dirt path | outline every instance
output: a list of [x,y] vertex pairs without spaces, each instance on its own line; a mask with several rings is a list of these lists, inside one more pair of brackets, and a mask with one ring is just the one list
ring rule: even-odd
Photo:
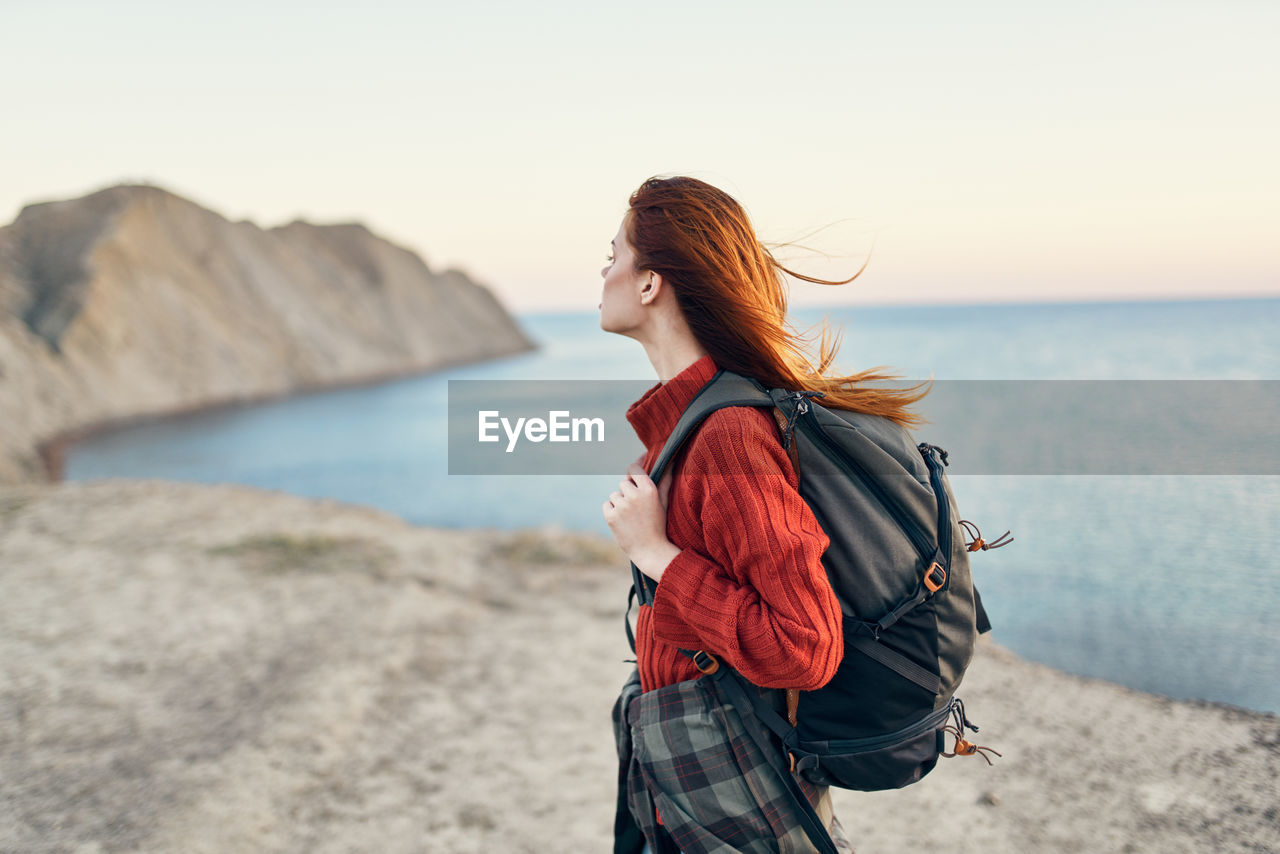
[[[445,531],[415,527],[376,510],[239,487],[111,480],[0,488],[0,851],[596,852],[609,850],[616,769],[607,714],[629,667],[620,618],[627,577],[625,559],[611,542],[550,532]],[[837,808],[859,851],[1280,851],[1280,719],[1172,701],[1066,675],[984,648],[962,692],[982,737],[1005,754],[992,769],[975,759],[946,761],[923,784],[901,792],[838,795]]]

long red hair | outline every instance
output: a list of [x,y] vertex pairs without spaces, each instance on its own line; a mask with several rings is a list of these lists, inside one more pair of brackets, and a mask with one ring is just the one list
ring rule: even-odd
[[787,317],[787,289],[783,274],[818,284],[841,285],[853,281],[863,270],[840,282],[800,275],[779,263],[757,237],[744,209],[728,193],[697,179],[687,177],[653,178],[644,182],[630,197],[625,234],[635,253],[637,270],[653,270],[670,284],[692,333],[719,366],[755,379],[770,387],[823,392],[822,405],[886,417],[904,426],[914,426],[924,420],[907,408],[928,393],[929,381],[902,389],[869,387],[865,384],[900,379],[879,367],[849,375],[825,375],[839,348],[839,334],[831,341],[829,325],[823,325],[817,366],[810,361],[804,337],[793,331]]

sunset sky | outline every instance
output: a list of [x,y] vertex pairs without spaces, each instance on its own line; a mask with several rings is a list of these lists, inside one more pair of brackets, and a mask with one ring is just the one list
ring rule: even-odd
[[318,222],[356,220],[423,255],[431,267],[463,267],[516,309],[597,309],[603,260],[630,192],[649,174],[689,173],[728,189],[749,209],[763,238],[781,242],[834,223],[806,244],[836,257],[800,256],[797,265],[810,273],[850,275],[875,247],[864,276],[843,289],[796,283],[795,305],[1280,295],[1280,2],[877,3],[815,2],[474,3],[224,2],[213,4],[0,0],[0,72],[4,78],[0,222],[9,222],[27,202],[73,197],[119,182],[154,182],[228,216],[272,227],[299,217]]

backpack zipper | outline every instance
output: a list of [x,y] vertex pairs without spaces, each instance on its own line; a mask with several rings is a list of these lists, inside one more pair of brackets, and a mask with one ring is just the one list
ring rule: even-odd
[[939,726],[951,713],[957,702],[953,696],[944,707],[931,713],[922,719],[898,731],[881,736],[858,739],[834,740],[820,742],[828,753],[845,752],[863,752],[889,746],[906,741]]
[[921,443],[918,447],[924,457],[930,472],[930,481],[939,507],[939,548],[949,565],[951,557],[952,534],[950,518],[950,503],[942,482],[943,466],[947,461],[947,453],[942,449],[927,443]]

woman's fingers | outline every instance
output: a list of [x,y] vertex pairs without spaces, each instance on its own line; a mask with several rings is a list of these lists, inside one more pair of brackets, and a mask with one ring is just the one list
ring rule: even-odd
[[627,473],[622,482],[624,489],[629,486],[633,487],[637,491],[642,491],[653,484],[652,480],[642,467],[633,463],[628,469]]
[[[618,507],[628,498],[638,496],[650,489],[657,488],[642,466],[634,462],[628,469],[627,473],[620,482],[619,486],[602,505],[602,511],[608,514],[617,511]],[[669,477],[664,479],[669,481]]]
[[625,495],[639,494],[654,484],[651,479],[641,466],[633,464],[628,467],[627,473],[620,483],[620,490]]

